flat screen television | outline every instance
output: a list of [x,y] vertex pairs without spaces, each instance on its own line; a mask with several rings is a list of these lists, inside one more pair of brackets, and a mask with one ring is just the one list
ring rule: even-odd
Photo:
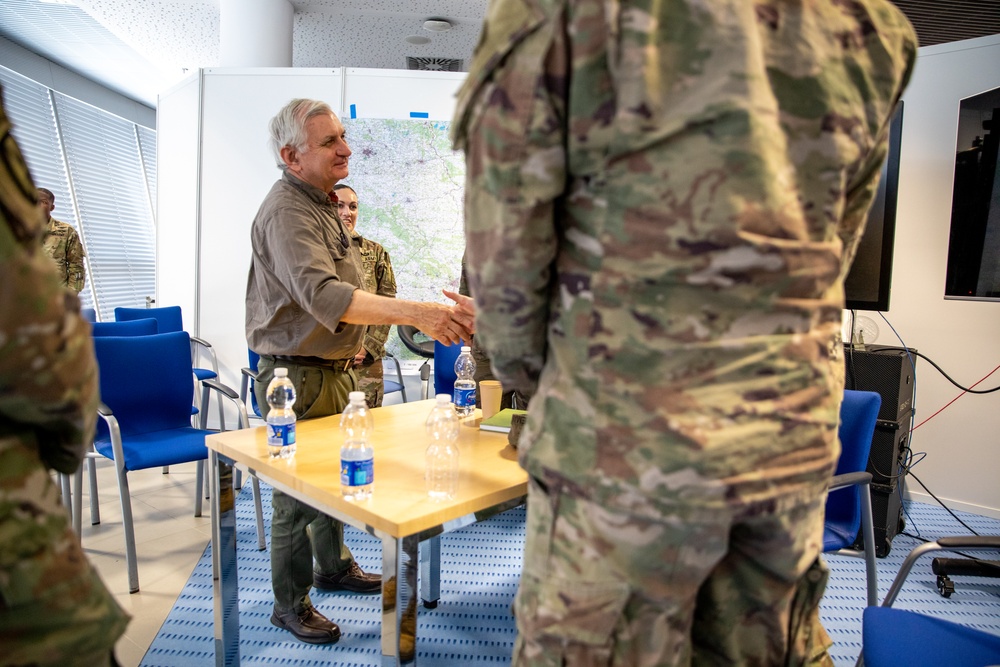
[[864,310],[885,312],[889,309],[897,203],[897,194],[902,128],[903,102],[900,101],[890,122],[888,155],[883,165],[877,193],[869,213],[867,223],[845,283],[845,309]]
[[1000,87],[963,99],[960,104],[949,243],[944,298],[983,301],[1000,301],[1000,172],[997,168],[1000,133],[996,128],[997,113],[1000,109]]

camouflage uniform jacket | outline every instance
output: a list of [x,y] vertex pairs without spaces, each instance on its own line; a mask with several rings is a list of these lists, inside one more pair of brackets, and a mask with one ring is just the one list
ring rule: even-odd
[[590,0],[493,0],[457,108],[452,139],[467,155],[465,218],[470,288],[477,302],[477,331],[505,388],[534,391],[528,424],[519,446],[520,463],[536,478],[555,477],[607,503],[664,513],[726,506],[729,492],[744,500],[799,502],[827,478],[839,453],[835,434],[841,391],[829,349],[839,333],[843,306],[842,279],[864,224],[887,148],[887,122],[910,74],[918,47],[912,28],[899,10],[884,0],[842,2]]
[[59,498],[49,470],[71,473],[80,465],[86,440],[94,431],[98,401],[97,368],[88,324],[80,315],[78,298],[64,289],[40,243],[44,223],[35,202],[35,190],[0,105],[0,304],[0,456],[0,664],[97,664],[98,657],[106,659],[117,638],[123,633],[127,618],[88,563]]
[[74,228],[68,224],[49,217],[43,233],[42,241],[45,252],[56,262],[63,285],[78,293],[82,290],[85,282],[84,258],[86,254],[82,243],[78,234]]
[[[363,269],[363,289],[370,293],[391,298],[395,298],[397,288],[389,254],[379,243],[365,238],[356,232],[352,236],[354,243],[359,248]],[[363,347],[376,362],[384,356],[385,344],[388,337],[391,325],[369,325],[364,336]]]

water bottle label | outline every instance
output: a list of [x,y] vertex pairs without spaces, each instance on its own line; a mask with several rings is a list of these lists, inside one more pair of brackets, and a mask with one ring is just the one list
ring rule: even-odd
[[288,446],[296,443],[296,423],[284,424],[271,424],[267,424],[268,434],[268,446]]
[[455,387],[453,394],[453,402],[456,408],[460,409],[470,407],[474,408],[476,401],[476,391],[475,387],[466,389],[457,387]]
[[364,486],[373,483],[373,459],[369,459],[362,461],[341,461],[341,484],[345,486]]

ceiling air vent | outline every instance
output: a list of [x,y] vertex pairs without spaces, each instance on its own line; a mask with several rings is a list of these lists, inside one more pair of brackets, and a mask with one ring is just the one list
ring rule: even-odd
[[463,62],[461,59],[426,57],[418,57],[406,56],[407,65],[407,69],[411,70],[434,71],[452,71],[457,72],[462,71]]

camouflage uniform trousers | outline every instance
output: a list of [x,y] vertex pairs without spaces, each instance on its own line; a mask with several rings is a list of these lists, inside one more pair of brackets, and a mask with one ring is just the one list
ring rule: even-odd
[[[271,551],[272,585],[275,598],[275,612],[284,613],[292,610],[299,612],[312,605],[308,592],[312,586],[314,562],[316,571],[328,575],[343,571],[353,563],[353,556],[344,542],[343,523],[275,489],[272,493]],[[353,373],[309,365],[299,365],[283,360],[276,362],[273,357],[261,355],[254,389],[259,405],[266,406],[266,389],[273,376],[275,366],[287,367],[289,377],[296,389],[296,401],[293,407],[298,420],[338,414],[347,406],[349,393],[358,387]]]
[[123,634],[129,618],[117,603],[86,559],[78,538],[69,527],[69,518],[47,469],[38,456],[37,449],[16,438],[0,438],[0,532],[3,536],[0,555],[0,665],[49,665],[89,667],[113,664],[112,650],[117,639]]
[[381,407],[384,397],[384,368],[381,359],[373,359],[369,353],[363,364],[352,367],[358,380],[358,390],[365,392],[366,402],[369,408]]
[[778,512],[773,504],[730,511],[688,513],[682,518],[631,514],[607,507],[533,478],[529,480],[528,514],[524,569],[514,607],[518,631],[512,665],[544,666],[789,665],[833,665],[826,651],[832,643],[819,623],[818,606],[829,573],[819,556],[826,490],[818,489],[814,499]]

